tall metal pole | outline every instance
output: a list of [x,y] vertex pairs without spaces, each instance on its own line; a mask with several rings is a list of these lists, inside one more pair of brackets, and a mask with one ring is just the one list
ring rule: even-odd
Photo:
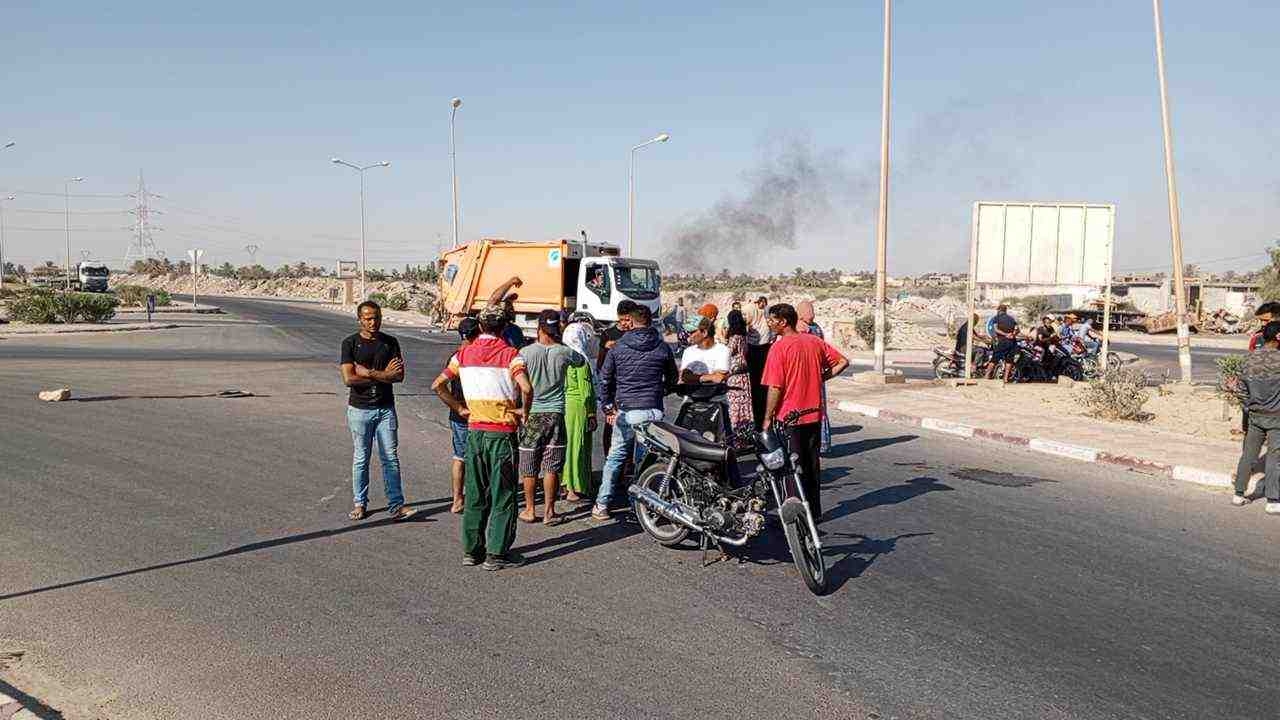
[[628,257],[634,257],[634,215],[635,193],[634,185],[635,163],[636,153],[639,147],[633,147],[629,156],[628,187],[628,249],[627,253]]
[[877,232],[876,296],[875,313],[874,366],[876,372],[883,374],[885,367],[885,336],[887,253],[887,234],[890,160],[889,155],[891,58],[891,0],[884,0],[883,76],[882,82],[881,151],[880,187]]
[[13,196],[0,197],[0,289],[3,289],[5,268],[4,259],[4,219],[3,214],[4,202],[15,199]]
[[360,301],[363,302],[366,298],[365,294],[366,288],[366,232],[365,209],[365,188],[364,177],[365,173],[364,169],[359,169],[360,185],[360,214],[361,236],[361,264]]
[[64,216],[66,253],[65,266],[65,271],[66,275],[65,280],[64,292],[70,293],[71,279],[70,250],[71,246],[71,235],[69,219],[69,186],[70,182],[69,180],[64,183]]
[[453,247],[458,247],[460,243],[459,236],[458,182],[457,178],[456,163],[455,119],[457,111],[463,102],[460,98],[454,98],[451,102],[450,131],[450,148],[452,179],[453,225]]
[[637,151],[655,143],[666,143],[671,137],[668,133],[662,133],[653,138],[632,148],[630,156],[629,169],[628,212],[628,249],[627,255],[634,258],[634,218],[635,196],[635,167]]
[[1176,183],[1172,134],[1165,65],[1161,1],[1153,0],[1158,78],[1160,87],[1161,111],[1164,145],[1164,153],[1172,247],[1175,306],[1177,317],[1177,342],[1181,382],[1189,385],[1192,381],[1190,342],[1184,274],[1179,204]]

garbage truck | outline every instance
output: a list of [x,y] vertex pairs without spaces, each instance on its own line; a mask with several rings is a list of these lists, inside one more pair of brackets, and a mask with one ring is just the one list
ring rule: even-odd
[[513,304],[517,324],[526,329],[535,329],[538,312],[547,309],[588,312],[600,324],[616,322],[618,303],[628,299],[650,308],[657,315],[660,308],[660,272],[658,263],[652,260],[622,257],[618,245],[566,239],[543,242],[525,242],[491,238],[468,243],[443,252],[438,261],[441,309],[447,327],[455,327],[463,317],[475,314],[484,307],[491,293],[515,276],[523,283],[512,291],[517,296]]
[[79,262],[77,267],[79,288],[85,292],[91,292],[104,293],[108,291],[109,269],[105,263],[92,261]]

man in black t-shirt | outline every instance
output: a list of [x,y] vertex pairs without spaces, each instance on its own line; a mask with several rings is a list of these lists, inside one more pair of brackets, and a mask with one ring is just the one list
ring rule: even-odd
[[389,514],[397,521],[412,517],[416,511],[404,505],[398,454],[398,426],[392,385],[404,380],[404,361],[396,338],[380,332],[382,319],[380,305],[366,300],[356,308],[360,331],[344,339],[341,346],[340,368],[343,384],[349,388],[347,423],[353,439],[353,508],[348,517],[355,522],[366,517],[369,477],[369,458],[375,437],[378,444]]
[[1005,362],[1004,380],[1008,383],[1012,370],[1011,360],[1017,347],[1018,325],[1016,320],[1007,311],[1007,306],[1001,306],[1001,310],[992,318],[992,325],[994,329],[993,340],[993,352],[988,371],[988,378],[994,377],[996,367],[1001,363]]

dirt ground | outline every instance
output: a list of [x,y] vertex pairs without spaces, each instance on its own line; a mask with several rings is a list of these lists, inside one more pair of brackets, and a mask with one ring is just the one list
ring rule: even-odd
[[[1151,398],[1143,409],[1152,416],[1145,422],[1089,418],[1094,421],[1141,426],[1208,439],[1230,440],[1240,437],[1231,433],[1240,426],[1240,408],[1229,404],[1213,388],[1197,387],[1191,392],[1174,393],[1166,388],[1149,388]],[[956,388],[956,392],[967,399],[985,403],[1012,403],[1025,409],[1034,407],[1045,414],[1063,417],[1089,417],[1081,397],[1084,384],[1066,385],[1029,383],[1013,385],[986,384]]]

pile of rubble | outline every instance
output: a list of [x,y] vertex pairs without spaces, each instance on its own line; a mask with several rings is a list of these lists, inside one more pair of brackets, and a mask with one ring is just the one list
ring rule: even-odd
[[[702,295],[694,292],[684,291],[663,296],[664,307],[669,307],[682,297],[688,313],[692,313],[705,302],[715,304],[723,314],[728,311],[735,297],[746,303],[762,294],[768,296],[771,303],[786,302],[794,305],[803,300],[813,301],[815,320],[826,332],[828,340],[844,352],[856,352],[870,349],[857,334],[854,324],[858,317],[873,312],[871,303],[858,299],[842,298],[814,299],[812,294],[786,292],[771,294],[766,291],[733,294],[725,292]],[[964,304],[952,298],[942,298],[935,301],[911,296],[905,300],[889,303],[890,345],[892,349],[925,349],[949,344],[946,328],[954,328],[963,320]],[[942,319],[946,327],[926,327],[924,322],[929,319]]]
[[[345,281],[326,277],[286,278],[259,280],[241,280],[205,275],[197,279],[196,290],[199,295],[258,296],[333,301],[342,299]],[[176,276],[136,274],[111,275],[110,283],[113,287],[121,285],[138,285],[165,290],[171,293],[190,293],[192,289],[191,276]],[[382,293],[389,297],[403,294],[408,299],[410,308],[416,308],[424,298],[430,303],[436,296],[436,287],[429,284],[400,281],[367,282],[368,293]]]

